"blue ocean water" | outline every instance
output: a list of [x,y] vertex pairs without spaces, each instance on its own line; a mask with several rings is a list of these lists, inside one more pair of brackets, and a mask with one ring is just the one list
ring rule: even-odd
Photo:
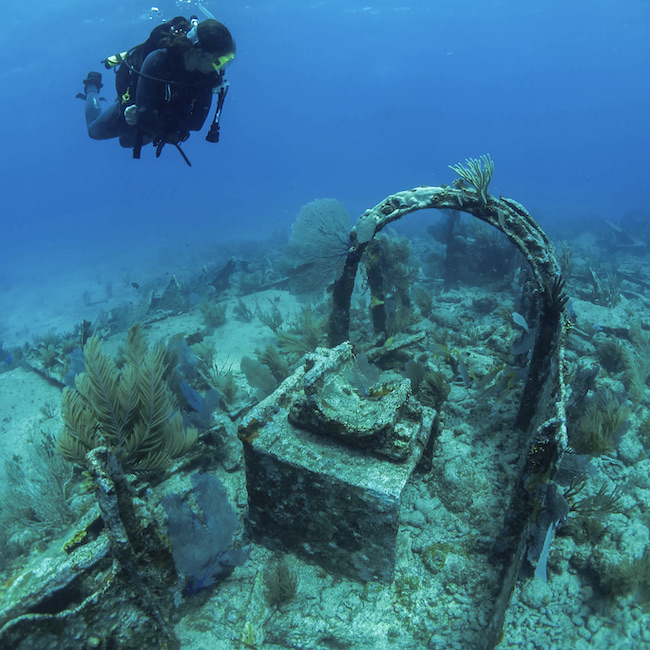
[[392,192],[423,184],[448,184],[455,178],[448,165],[489,152],[497,165],[490,191],[520,200],[544,226],[567,219],[603,217],[615,221],[626,211],[647,207],[650,197],[647,168],[650,41],[647,37],[650,7],[644,0],[514,1],[432,0],[369,0],[210,2],[201,4],[231,28],[239,50],[227,73],[231,86],[223,112],[221,143],[206,143],[203,132],[193,134],[184,149],[194,165],[189,169],[170,146],[158,160],[149,146],[138,162],[115,141],[95,142],[86,135],[82,102],[74,98],[88,70],[104,70],[103,94],[111,102],[115,96],[112,73],[101,68],[100,60],[144,40],[159,18],[196,12],[196,2],[160,1],[155,12],[146,2],[109,3],[96,0],[7,3],[3,11],[0,125],[2,130],[3,242],[0,270],[0,312],[10,313],[17,291],[25,294],[44,283],[117,260],[127,268],[147,260],[173,268],[176,254],[207,253],[216,245],[288,229],[301,205],[318,197],[337,197],[354,218]]

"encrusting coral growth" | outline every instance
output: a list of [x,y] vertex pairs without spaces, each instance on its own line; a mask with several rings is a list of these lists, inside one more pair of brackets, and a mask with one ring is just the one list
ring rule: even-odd
[[93,335],[84,346],[86,372],[76,377],[76,389],[66,389],[63,394],[62,413],[65,425],[57,440],[57,450],[70,461],[84,466],[87,452],[101,445],[109,446],[125,469],[133,471],[151,471],[160,470],[167,466],[172,458],[182,455],[196,442],[199,433],[193,428],[185,429],[180,411],[176,410],[171,392],[165,379],[167,367],[165,360],[166,350],[161,344],[149,350],[142,328],[134,325],[129,332],[126,344],[124,368],[118,370],[114,361],[103,351],[100,339]]

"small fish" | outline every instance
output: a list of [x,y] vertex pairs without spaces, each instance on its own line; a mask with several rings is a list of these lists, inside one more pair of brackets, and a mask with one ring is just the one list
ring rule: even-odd
[[514,323],[520,326],[528,333],[529,331],[529,327],[526,320],[522,315],[517,312],[513,312],[512,314],[512,318]]
[[140,289],[140,285],[136,282],[132,282],[131,285],[134,289],[138,290]]
[[455,350],[457,357],[459,373],[463,381],[465,388],[470,388],[472,384],[472,378],[469,370],[462,357],[461,353],[457,350]]
[[506,368],[506,364],[504,363],[498,366],[491,371],[485,374],[477,384],[477,391],[480,393],[484,391],[492,382],[503,369]]

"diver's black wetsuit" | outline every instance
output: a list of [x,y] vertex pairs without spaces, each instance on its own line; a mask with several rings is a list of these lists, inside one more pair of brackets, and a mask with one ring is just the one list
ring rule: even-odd
[[209,113],[213,90],[221,84],[222,74],[215,72],[206,74],[196,71],[187,72],[181,60],[174,60],[166,48],[152,51],[144,60],[138,80],[135,99],[136,111],[136,126],[130,126],[125,121],[120,98],[103,112],[99,103],[98,90],[92,84],[87,87],[85,113],[88,131],[91,138],[99,140],[118,137],[123,147],[131,148],[135,146],[139,130],[143,133],[142,145],[160,139],[170,143],[183,142],[189,135],[189,131],[197,131],[201,129]]
[[[132,147],[135,142],[136,129],[126,124],[119,98],[108,108],[102,112],[99,97],[99,89],[95,86],[90,84],[86,86],[85,115],[89,135],[92,139],[101,140],[119,137],[122,146]],[[130,137],[132,144],[125,143]]]

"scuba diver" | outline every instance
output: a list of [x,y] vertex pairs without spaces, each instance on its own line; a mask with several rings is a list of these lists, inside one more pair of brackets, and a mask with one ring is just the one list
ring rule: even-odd
[[118,138],[122,147],[133,149],[133,158],[139,158],[142,146],[153,142],[158,158],[165,144],[172,144],[178,149],[187,164],[192,165],[179,145],[188,139],[190,132],[201,129],[209,113],[213,93],[218,95],[215,118],[205,140],[212,142],[219,142],[219,121],[228,86],[224,78],[224,66],[235,57],[235,43],[227,27],[212,18],[201,22],[194,16],[188,20],[179,16],[154,28],[148,40],[126,52],[109,57],[103,61],[107,69],[116,68],[117,100],[102,112],[99,94],[103,84],[100,72],[89,72],[84,81],[84,92],[76,96],[85,100],[85,115],[89,136],[97,140]]

